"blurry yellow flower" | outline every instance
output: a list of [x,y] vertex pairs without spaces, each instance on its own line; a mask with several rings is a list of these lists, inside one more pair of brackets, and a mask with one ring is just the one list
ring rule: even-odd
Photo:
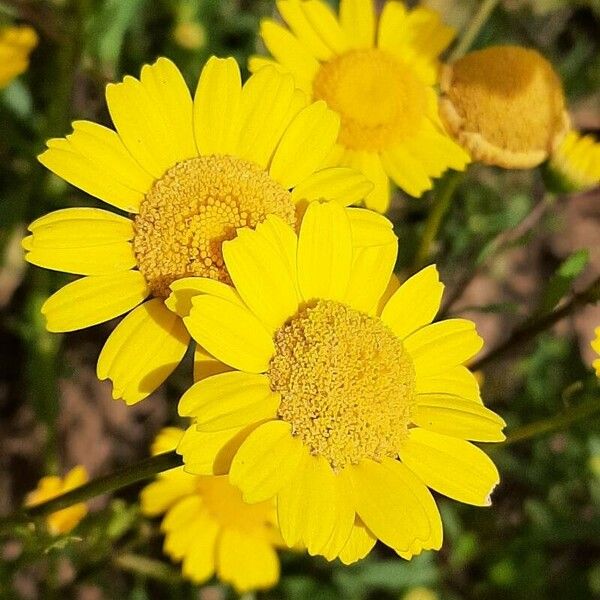
[[265,45],[275,60],[256,57],[250,58],[249,69],[254,72],[265,64],[273,64],[293,74],[298,85],[315,99],[325,100],[340,116],[341,126],[337,147],[330,157],[331,164],[352,166],[365,174],[376,186],[366,200],[366,206],[383,213],[389,207],[389,178],[409,194],[417,197],[432,187],[432,178],[438,177],[449,168],[463,170],[468,161],[468,155],[447,136],[438,118],[437,97],[434,89],[438,72],[438,57],[454,38],[454,31],[441,23],[437,12],[421,7],[409,12],[401,2],[387,1],[378,22],[373,2],[369,0],[341,0],[339,19],[323,0],[282,0],[277,2],[278,9],[289,30],[268,18],[261,23],[261,35]]
[[442,97],[440,101],[440,114],[448,130],[471,154],[474,160],[507,168],[532,168],[546,160],[568,131],[569,123],[561,82],[549,62],[534,50],[513,46],[496,46],[473,52],[443,68],[441,78]]
[[266,67],[241,86],[239,66],[233,59],[212,58],[202,70],[194,101],[177,67],[164,57],[142,69],[141,81],[127,75],[122,83],[108,85],[106,95],[109,110],[117,132],[88,121],[75,121],[73,133],[62,139],[51,139],[39,160],[53,172],[84,191],[129,214],[130,218],[96,208],[68,208],[45,215],[28,226],[32,234],[23,241],[27,260],[37,266],[86,276],[65,286],[48,299],[42,309],[50,332],[72,331],[107,321],[130,311],[109,337],[98,359],[97,376],[113,381],[113,396],[132,404],[146,397],[164,381],[182,359],[190,338],[178,314],[165,301],[171,288],[188,276],[203,276],[228,283],[229,279],[221,254],[222,241],[235,237],[239,227],[253,227],[273,213],[294,227],[307,201],[323,198],[348,205],[359,200],[373,188],[366,178],[349,168],[320,169],[335,142],[339,128],[338,117],[321,102],[310,104],[303,93],[294,87],[293,78]]
[[[600,354],[600,327],[595,328],[595,339],[591,343],[592,348],[596,353]],[[598,377],[600,377],[600,357],[599,359],[594,360],[593,364],[593,368],[594,368]]]
[[177,44],[186,49],[191,50],[197,50],[203,47],[206,42],[206,33],[204,28],[201,23],[189,20],[191,21],[180,21],[175,27],[173,33],[174,38]]
[[[83,466],[76,466],[62,479],[57,476],[46,476],[40,480],[36,489],[27,495],[26,506],[31,507],[49,500],[80,486],[88,481],[88,474]],[[47,527],[51,534],[57,535],[70,532],[81,521],[88,511],[86,503],[80,503],[50,514],[46,519]]]
[[191,299],[192,309],[185,322],[194,339],[229,370],[197,381],[180,399],[179,414],[196,419],[178,446],[188,471],[201,474],[229,474],[230,481],[241,489],[245,501],[255,503],[277,498],[279,524],[286,544],[307,546],[309,552],[351,563],[368,554],[377,538],[408,559],[426,549],[440,549],[443,524],[428,486],[459,501],[481,506],[490,505],[490,495],[500,478],[492,461],[469,441],[502,441],[504,421],[482,405],[476,380],[464,364],[481,349],[482,341],[470,320],[452,319],[430,324],[439,309],[443,288],[434,265],[422,270],[399,287],[380,310],[380,299],[386,292],[396,257],[397,245],[354,250],[348,213],[335,203],[310,203],[298,235],[278,216],[270,216],[253,231],[247,229],[223,246],[224,258],[235,288],[216,282]]
[[600,144],[590,135],[583,136],[577,132],[570,131],[553,154],[550,161],[550,167],[554,173],[558,175],[568,190],[577,191],[588,189],[600,185]]
[[402,598],[402,600],[438,600],[439,598],[438,594],[434,591],[428,588],[424,587],[416,587],[407,592]]
[[36,32],[29,27],[23,26],[18,27],[8,27],[0,28],[0,88],[6,87],[14,78],[27,70],[29,63],[29,54],[34,49],[37,44],[38,40]]
[[[182,560],[183,575],[197,583],[203,583],[216,574],[222,581],[232,584],[238,592],[267,588],[276,584],[279,578],[279,562],[275,548],[282,543],[276,524],[276,513],[273,501],[250,505],[243,503],[239,490],[230,484],[226,476],[196,476],[185,473],[182,466],[161,474],[156,481],[145,487],[141,494],[142,511],[151,517],[166,513],[161,528],[165,535],[164,551],[174,560]],[[157,437],[152,450],[154,454],[174,450],[183,434],[183,430],[171,427],[163,430]]]

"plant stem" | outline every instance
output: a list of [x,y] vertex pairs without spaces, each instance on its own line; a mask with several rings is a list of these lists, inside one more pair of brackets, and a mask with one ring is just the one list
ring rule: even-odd
[[116,556],[113,560],[114,565],[123,570],[147,578],[155,580],[172,585],[183,582],[179,572],[161,561],[134,554],[128,553]]
[[467,53],[499,1],[500,0],[481,0],[479,8],[462,34],[457,44],[453,50],[449,58],[450,63],[460,58]]
[[425,224],[425,228],[413,263],[413,272],[417,271],[426,264],[430,254],[431,246],[436,238],[443,220],[450,206],[451,201],[458,186],[463,177],[462,173],[452,171],[446,175],[445,179],[441,182],[438,193],[435,198],[433,206],[430,211]]
[[174,450],[148,458],[103,477],[98,478],[61,495],[34,506],[25,508],[13,515],[0,520],[0,533],[7,533],[15,526],[33,522],[36,518],[45,516],[57,511],[107,493],[116,491],[133,484],[154,476],[162,472],[182,465],[182,459]]
[[556,323],[569,315],[582,306],[600,301],[600,277],[598,277],[584,290],[572,296],[572,298],[560,307],[537,319],[527,321],[521,326],[514,330],[507,340],[470,365],[470,370],[477,371],[489,363],[502,357],[509,351],[516,349],[534,338],[540,333],[551,327]]

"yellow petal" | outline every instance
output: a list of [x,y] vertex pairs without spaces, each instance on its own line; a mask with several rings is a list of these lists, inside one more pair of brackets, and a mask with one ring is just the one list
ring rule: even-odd
[[387,1],[384,6],[379,20],[378,43],[379,48],[394,52],[403,44],[403,34],[406,25],[407,11],[403,3],[396,1]]
[[310,84],[319,68],[319,63],[290,31],[270,19],[262,19],[260,26],[260,34],[266,47],[275,59],[300,82],[298,86],[304,89],[310,89]]
[[276,3],[279,13],[303,46],[319,61],[326,61],[333,57],[332,49],[325,43],[308,19],[302,7],[302,2],[299,0],[278,0]]
[[393,244],[397,244],[397,238],[393,230],[393,224],[386,217],[371,210],[351,207],[347,209],[347,214],[349,218],[352,231],[352,239],[353,247],[357,248],[377,246]]
[[239,126],[241,115],[241,75],[236,61],[232,58],[222,59],[211,57],[203,68],[198,84],[194,100],[193,114],[194,118],[194,131],[198,150],[201,155],[222,154],[233,154],[237,145],[239,133]]
[[417,7],[408,14],[405,24],[406,32],[405,36],[406,42],[413,49],[415,53],[427,56],[434,60],[449,46],[455,35],[454,29],[443,24],[439,14],[433,10],[423,7]]
[[220,529],[219,524],[208,514],[202,513],[189,525],[192,537],[192,542],[187,549],[182,566],[182,574],[196,584],[204,583],[212,577],[216,569],[217,557],[216,553]]
[[363,152],[348,152],[344,162],[350,166],[355,168],[364,174],[374,185],[373,191],[365,197],[365,204],[368,209],[376,211],[380,213],[384,213],[388,210],[390,202],[390,188],[389,179],[387,174],[383,167],[380,156],[378,154]]
[[373,188],[373,184],[364,175],[353,169],[347,167],[326,168],[314,173],[295,187],[292,193],[292,197],[297,204],[304,201],[326,200],[336,202],[345,206],[357,203],[365,198]]
[[163,520],[160,528],[162,532],[170,532],[185,528],[185,525],[197,517],[202,511],[201,499],[199,495],[194,495],[181,500],[170,510]]
[[254,313],[269,332],[273,333],[287,320],[297,312],[299,300],[296,290],[296,279],[290,271],[287,257],[271,243],[270,234],[264,235],[262,225],[258,225],[255,231],[248,229],[239,230],[236,238],[223,243],[223,256],[230,276],[238,292],[250,310]]
[[196,295],[207,294],[213,295],[234,303],[243,304],[240,297],[233,287],[226,284],[209,278],[193,277],[188,277],[174,281],[170,286],[172,292],[169,297],[165,300],[165,305],[172,311],[182,317],[188,317],[192,308],[192,300]]
[[178,427],[165,427],[159,431],[152,444],[151,451],[153,455],[171,451],[175,449],[183,436],[184,430]]
[[300,111],[287,128],[280,142],[275,151],[270,168],[270,175],[284,187],[289,189],[308,178],[314,172],[324,165],[326,159],[334,145],[338,134],[340,121],[338,115],[329,109],[323,101],[318,101]]
[[344,31],[340,25],[335,14],[329,5],[322,0],[307,0],[301,2],[302,8],[311,25],[321,38],[334,54],[341,54],[350,48],[348,40]]
[[425,486],[411,473],[407,467],[396,460],[384,458],[380,464],[368,459],[351,468],[351,473],[358,515],[371,532],[385,544],[396,550],[405,551],[409,549],[415,540],[427,540],[432,530],[429,518],[430,495]]
[[282,536],[288,546],[294,546],[300,543],[305,546],[311,555],[320,554],[339,524],[338,519],[343,517],[346,521],[346,540],[349,535],[355,517],[347,513],[343,515],[339,513],[337,503],[331,501],[337,497],[336,478],[329,464],[322,456],[311,456],[305,448],[302,459],[295,472],[292,480],[280,490],[277,498],[278,518]]
[[[280,63],[273,59],[262,56],[253,55],[249,57],[248,62],[248,69],[252,74],[256,73],[260,70],[265,67],[271,67],[276,69],[280,73],[288,73],[287,69],[283,67]],[[298,82],[295,83],[298,85]]]
[[143,399],[159,387],[178,365],[186,351],[189,341],[189,336],[180,318],[166,308],[161,299],[153,299],[141,305],[124,318],[110,335],[99,356],[97,368],[97,374],[100,380],[109,379],[113,382],[113,398],[123,398],[127,404],[133,404]]
[[335,203],[323,203],[314,202],[309,205],[302,222],[298,244],[298,279],[301,292],[305,301],[317,298],[329,299],[342,301],[346,298],[352,263],[352,235],[347,211],[341,206]]
[[242,444],[233,459],[229,474],[230,482],[241,489],[244,502],[253,503],[260,502],[274,497],[292,478],[296,479],[298,466],[302,457],[308,452],[298,437],[292,437],[290,424],[280,420],[275,420],[262,424],[251,433]]
[[157,480],[146,486],[142,491],[140,495],[140,504],[143,514],[150,516],[155,516],[163,513],[169,509],[173,504],[184,497],[194,493],[196,488],[195,477],[181,471],[180,476],[174,477],[164,477]]
[[385,305],[381,317],[385,322],[399,338],[403,339],[432,321],[440,307],[444,286],[439,280],[439,274],[435,265],[430,265],[417,273],[404,282]]
[[426,191],[430,190],[434,184],[426,172],[422,163],[418,161],[404,145],[399,145],[383,151],[381,158],[383,166],[386,172],[396,184],[408,194],[414,197],[419,197]]
[[[239,139],[235,155],[255,163],[264,168],[268,166],[274,151],[288,125],[300,108],[293,104],[298,98],[295,94],[294,78],[288,74],[281,74],[274,68],[268,67],[251,76],[242,89],[241,106],[242,118]],[[291,114],[293,107],[295,112]]]
[[505,437],[502,431],[506,424],[503,419],[492,411],[475,402],[445,393],[419,394],[415,396],[415,405],[411,414],[412,421],[417,425],[426,429],[451,436],[474,441],[489,442],[496,442],[503,441]]
[[487,506],[491,504],[490,494],[499,482],[499,474],[494,464],[483,451],[466,441],[417,428],[410,429],[408,439],[403,442],[400,451],[401,459],[426,485],[440,493],[465,503],[480,506]]
[[196,151],[192,136],[192,102],[189,92],[177,67],[166,58],[160,58],[152,65],[145,65],[142,70],[141,81],[127,75],[121,84],[108,84],[106,91],[107,103],[112,120],[125,146],[141,166],[156,178],[161,177],[165,171],[177,163],[195,155]]
[[448,369],[464,363],[474,356],[483,347],[483,339],[476,333],[474,322],[464,319],[450,319],[425,326],[408,336],[404,341],[404,346],[411,356],[413,360],[418,379],[422,376],[432,376]]
[[339,556],[340,561],[345,565],[349,565],[365,557],[371,551],[377,540],[357,517],[355,524],[352,529],[349,537]]
[[215,432],[198,432],[195,425],[190,426],[184,434],[177,448],[177,453],[183,456],[185,472],[203,475],[222,475],[228,473],[233,457],[246,437],[258,426],[254,424],[251,426]]
[[340,19],[341,25],[345,32],[350,44],[352,48],[370,48],[374,46],[375,30],[375,11],[372,0],[340,0]]
[[265,540],[242,531],[226,528],[221,535],[218,546],[218,575],[221,580],[232,584],[236,591],[241,594],[249,591],[271,587],[276,584],[279,578],[279,560],[273,547]]
[[213,295],[200,295],[193,298],[193,307],[189,316],[184,319],[186,325],[193,338],[211,354],[223,362],[239,370],[254,373],[264,373],[268,368],[269,362],[274,352],[273,340],[259,320],[245,307]]
[[347,291],[346,303],[357,310],[370,314],[376,314],[380,299],[385,292],[396,262],[398,247],[397,243],[386,244],[386,245],[355,248],[350,278]]
[[150,292],[142,275],[137,271],[126,271],[118,274],[83,278],[66,285],[47,299],[41,310],[46,319],[46,326],[48,331],[57,332],[73,331],[101,323],[116,317],[130,310],[142,302]]
[[200,346],[196,344],[194,351],[194,359],[193,372],[194,382],[197,382],[208,377],[230,371],[231,368],[215,358]]
[[198,382],[191,386],[180,399],[179,408],[179,415],[195,417],[196,429],[201,432],[221,431],[248,425],[261,420],[275,418],[280,399],[279,394],[271,391],[267,376],[234,371],[213,376]]
[[466,366],[458,366],[430,377],[421,377],[417,379],[415,393],[418,394],[429,394],[434,393],[449,394],[482,404],[478,381],[472,372]]

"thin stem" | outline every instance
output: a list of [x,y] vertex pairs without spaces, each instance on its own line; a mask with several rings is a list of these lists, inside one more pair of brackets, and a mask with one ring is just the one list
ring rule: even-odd
[[468,52],[481,30],[487,21],[492,12],[498,4],[499,0],[482,0],[478,10],[473,16],[469,24],[462,34],[460,39],[449,57],[449,62],[455,61],[463,56]]
[[491,362],[502,357],[508,352],[516,349],[534,338],[540,333],[550,328],[556,323],[569,315],[582,306],[600,301],[600,276],[584,290],[572,296],[572,298],[560,307],[549,313],[537,319],[528,321],[518,328],[501,344],[470,365],[470,370],[477,371]]
[[32,507],[25,508],[13,515],[0,520],[0,533],[10,532],[11,528],[17,525],[33,522],[36,518],[45,516],[57,511],[107,493],[116,491],[141,481],[152,477],[164,471],[180,466],[182,462],[181,458],[174,450],[148,458],[110,474],[91,481],[68,492]]
[[425,224],[425,228],[413,264],[413,272],[415,272],[425,265],[430,255],[432,245],[438,233],[444,218],[451,204],[451,201],[458,186],[464,175],[458,172],[450,172],[441,183],[439,191],[435,198],[433,207],[430,211]]
[[125,571],[151,579],[172,585],[183,582],[179,572],[161,561],[134,554],[129,553],[116,556],[113,560],[115,566]]
[[596,398],[590,401],[586,402],[574,407],[571,407],[561,414],[557,415],[520,427],[507,436],[503,446],[508,445],[526,440],[558,430],[563,429],[575,422],[580,421],[600,411],[600,398]]

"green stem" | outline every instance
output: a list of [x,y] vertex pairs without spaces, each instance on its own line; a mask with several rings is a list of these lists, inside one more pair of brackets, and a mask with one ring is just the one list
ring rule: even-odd
[[501,344],[470,365],[470,370],[477,371],[491,362],[502,357],[508,352],[520,347],[534,338],[540,333],[546,330],[584,305],[600,302],[600,276],[583,291],[573,295],[571,299],[562,306],[547,314],[537,319],[528,321],[518,328]]
[[482,0],[478,10],[473,16],[468,26],[463,32],[459,41],[453,50],[449,58],[449,62],[455,61],[463,56],[468,52],[475,40],[491,14],[499,2],[499,0]]
[[520,427],[509,434],[503,446],[534,438],[540,435],[549,433],[557,430],[564,429],[573,423],[584,419],[600,411],[600,397],[568,409],[564,413],[557,415]]
[[463,177],[462,173],[454,172],[450,172],[440,184],[439,191],[435,198],[433,206],[428,215],[422,237],[413,264],[413,272],[415,272],[425,265],[430,255],[432,245],[438,233],[444,218],[450,206],[451,201],[458,186]]
[[0,533],[9,533],[13,527],[32,522],[37,518],[45,516],[78,503],[85,502],[97,496],[116,491],[154,476],[164,471],[180,466],[182,462],[181,458],[174,450],[148,458],[110,474],[91,481],[70,491],[32,507],[25,508],[15,514],[0,520]]
[[114,565],[123,570],[140,576],[173,585],[174,584],[181,583],[182,579],[178,571],[161,561],[130,553],[119,555],[113,559]]

